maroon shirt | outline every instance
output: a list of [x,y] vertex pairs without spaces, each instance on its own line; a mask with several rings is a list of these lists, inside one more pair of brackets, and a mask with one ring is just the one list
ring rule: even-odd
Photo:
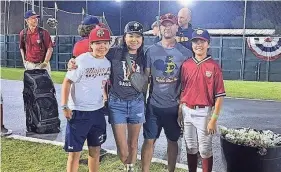
[[215,106],[215,98],[222,96],[226,96],[224,86],[222,73],[221,69],[217,63],[217,62],[212,59],[211,56],[209,56],[199,62],[195,57],[189,59],[183,63],[181,73],[182,92],[181,93],[181,103],[185,103],[193,106],[197,105],[210,106]]
[[25,51],[26,60],[30,62],[36,63],[43,62],[48,48],[50,48],[53,46],[50,35],[47,30],[43,29],[43,42],[42,48],[41,50],[40,38],[38,30],[38,26],[33,33],[28,29],[27,31],[26,38],[26,42],[24,42],[23,37],[23,29],[20,33],[20,42],[19,47],[20,49],[24,49]]

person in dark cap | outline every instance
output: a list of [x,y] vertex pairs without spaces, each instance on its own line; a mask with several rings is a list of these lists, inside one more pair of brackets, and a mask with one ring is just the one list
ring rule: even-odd
[[185,140],[187,151],[188,168],[190,172],[197,172],[197,160],[198,162],[197,153],[199,152],[202,159],[202,168],[203,172],[211,172],[213,164],[212,139],[215,132],[216,134],[217,122],[222,105],[223,99],[226,95],[224,87],[223,77],[221,68],[217,62],[207,53],[210,46],[210,36],[207,30],[201,29],[193,31],[191,40],[194,56],[183,63],[181,70],[181,83],[182,89],[179,108],[178,124],[185,129],[183,135]]
[[73,49],[73,57],[77,57],[82,54],[90,51],[89,42],[88,37],[92,29],[93,29],[97,26],[95,25],[99,25],[100,24],[99,19],[93,16],[86,16],[79,26],[78,27],[78,34],[82,37],[81,40],[77,41],[74,46]]
[[[109,123],[111,124],[117,147],[119,157],[124,165],[125,171],[129,172],[133,172],[137,157],[138,140],[141,126],[145,121],[145,98],[143,93],[134,88],[130,81],[130,77],[131,73],[129,68],[132,68],[132,72],[144,73],[144,67],[143,63],[144,59],[144,53],[143,49],[144,43],[143,28],[142,24],[136,21],[132,21],[127,23],[124,29],[124,33],[122,43],[121,45],[111,48],[106,56],[111,63],[111,71],[109,95],[108,94]],[[74,60],[70,60],[68,64],[70,70],[76,69],[77,67]],[[131,65],[128,64],[129,61]]]
[[19,46],[24,66],[26,70],[39,69],[45,69],[50,73],[51,68],[50,67],[50,63],[49,63],[52,55],[53,49],[53,44],[50,35],[48,31],[38,26],[38,19],[41,17],[34,12],[35,11],[30,10],[25,13],[25,14],[24,18],[27,25],[27,28],[22,30],[20,33]]
[[156,36],[154,40],[154,43],[156,43],[160,41],[161,40],[161,36],[159,28],[160,26],[159,21],[155,21],[151,26],[153,33],[154,36]]

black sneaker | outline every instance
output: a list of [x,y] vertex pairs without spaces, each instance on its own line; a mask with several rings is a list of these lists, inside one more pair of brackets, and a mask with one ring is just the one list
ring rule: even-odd
[[3,136],[7,136],[12,134],[12,130],[6,129],[3,125],[1,128],[1,138]]

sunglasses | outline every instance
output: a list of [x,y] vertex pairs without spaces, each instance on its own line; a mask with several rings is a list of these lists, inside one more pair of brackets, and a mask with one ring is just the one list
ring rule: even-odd
[[160,16],[160,20],[167,20],[167,19],[171,20],[175,20],[176,22],[177,18],[177,17],[172,14],[168,14]]

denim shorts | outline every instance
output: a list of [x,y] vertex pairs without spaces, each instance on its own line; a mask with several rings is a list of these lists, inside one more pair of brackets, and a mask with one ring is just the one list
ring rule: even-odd
[[72,113],[72,118],[69,120],[67,122],[65,138],[65,143],[64,148],[66,152],[80,152],[82,149],[85,141],[87,138],[87,145],[90,146],[96,147],[97,146],[101,146],[101,144],[105,142],[106,138],[106,122],[104,114],[103,114],[101,109],[93,111],[81,111],[73,110]]
[[108,105],[109,111],[109,123],[112,124],[141,124],[145,122],[145,112],[144,95],[140,94],[136,99],[132,100],[123,100],[112,94],[110,94],[109,97]]
[[166,136],[169,140],[174,141],[178,141],[179,138],[181,133],[181,129],[177,122],[178,112],[178,106],[166,108],[159,108],[154,106],[150,104],[147,105],[146,114],[146,121],[143,126],[143,134],[145,139],[158,139],[163,127]]

